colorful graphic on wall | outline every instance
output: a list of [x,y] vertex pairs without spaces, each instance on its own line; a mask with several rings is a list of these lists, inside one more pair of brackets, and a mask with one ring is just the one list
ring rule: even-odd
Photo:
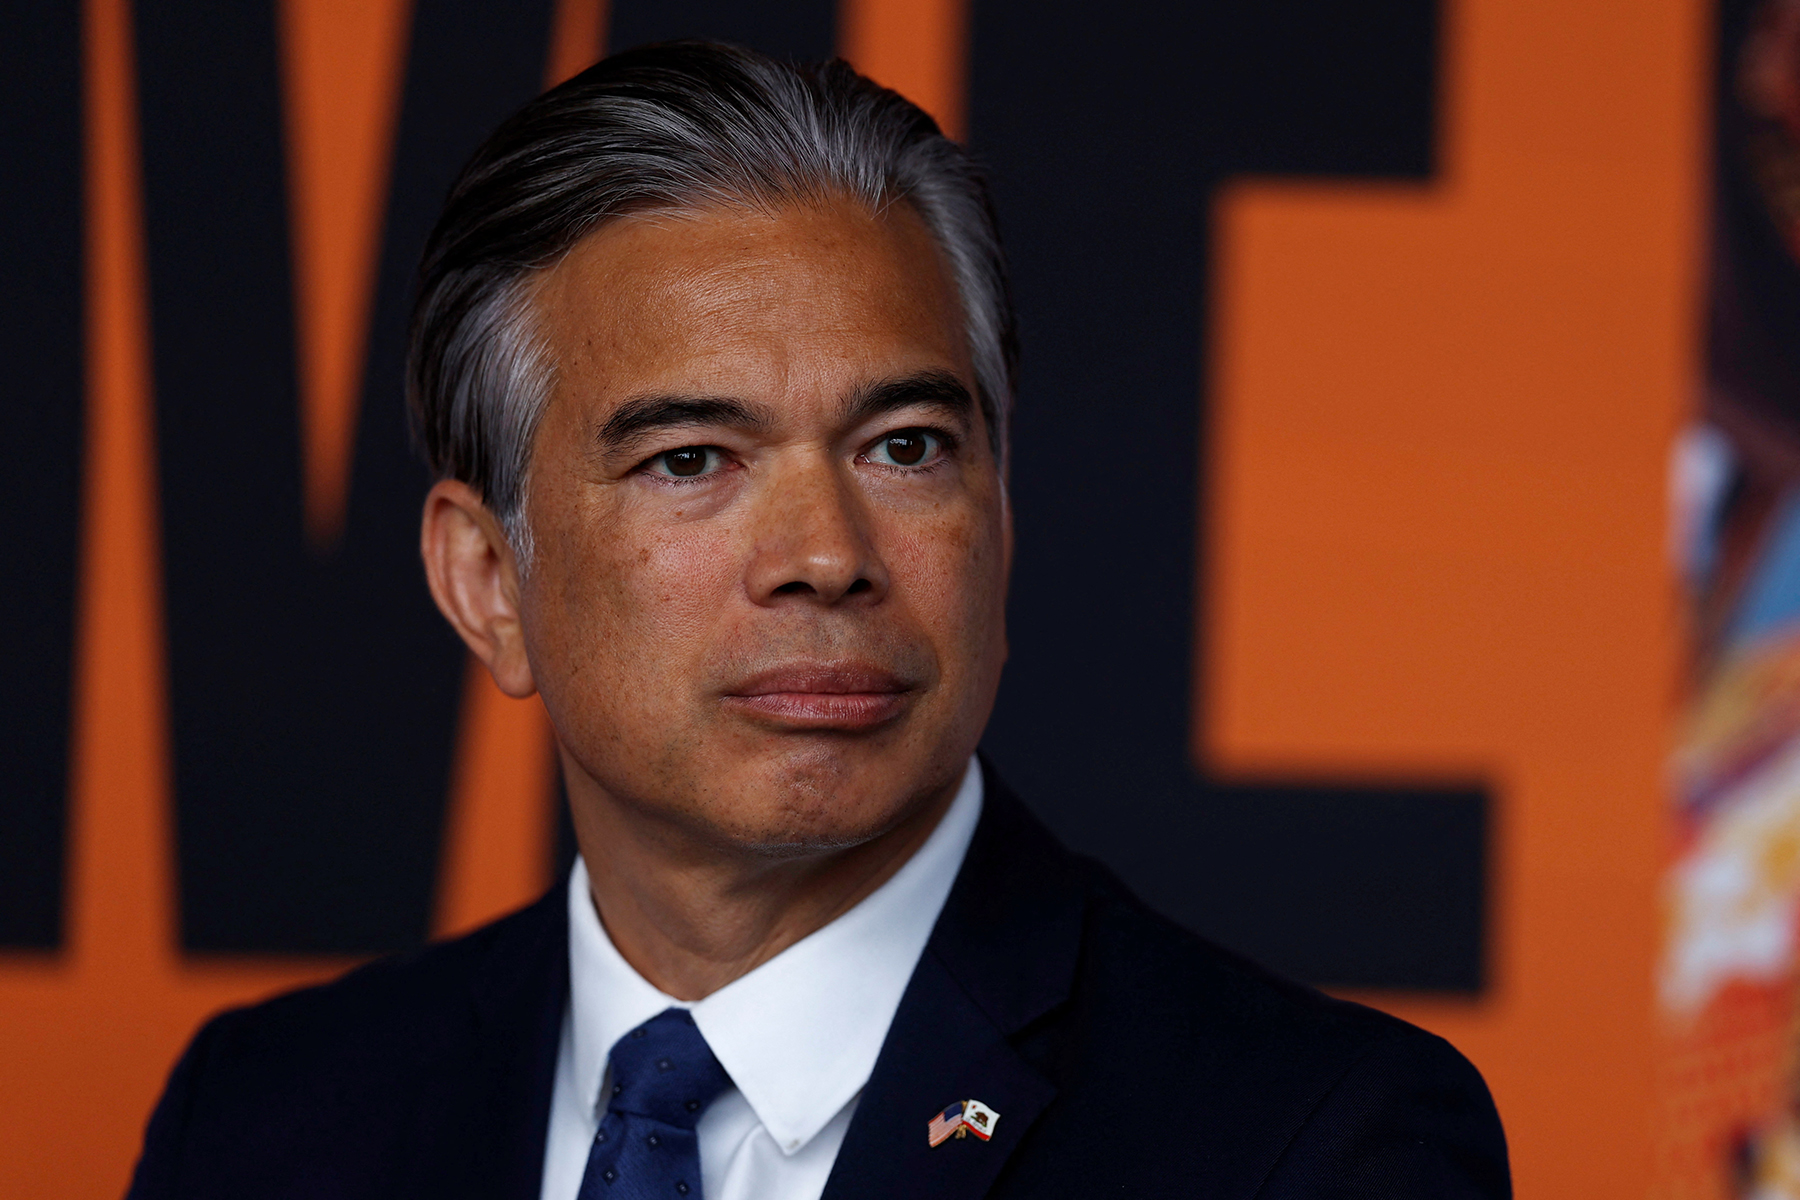
[[1677,835],[1665,886],[1666,930],[1658,993],[1674,1051],[1668,1062],[1668,1195],[1776,1200],[1800,1197],[1800,0],[1726,4],[1722,19],[1705,386],[1700,420],[1678,449],[1674,473],[1677,541],[1690,594],[1697,657],[1671,771]]

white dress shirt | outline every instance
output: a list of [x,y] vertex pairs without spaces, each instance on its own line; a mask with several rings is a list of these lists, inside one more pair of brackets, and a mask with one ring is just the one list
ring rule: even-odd
[[623,1034],[671,1006],[686,1008],[734,1083],[703,1113],[697,1128],[704,1200],[816,1200],[821,1195],[854,1111],[908,983],[965,856],[982,807],[981,771],[972,759],[957,795],[930,837],[890,879],[848,912],[725,987],[693,1004],[675,1000],[648,983],[616,950],[596,914],[584,862],[577,860],[569,883],[570,1001],[562,1029],[545,1153],[541,1200],[575,1200],[600,1118],[610,1049]]

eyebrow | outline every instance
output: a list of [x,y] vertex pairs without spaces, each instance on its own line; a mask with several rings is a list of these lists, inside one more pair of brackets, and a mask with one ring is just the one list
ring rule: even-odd
[[604,451],[618,452],[658,431],[671,428],[701,426],[721,426],[760,431],[772,427],[773,421],[767,410],[734,399],[696,396],[653,396],[635,397],[622,403],[599,429],[595,439]]
[[844,406],[844,423],[852,427],[880,415],[915,406],[935,408],[951,416],[968,420],[976,407],[974,399],[965,385],[954,375],[946,371],[934,370],[867,385],[854,392]]
[[[726,397],[650,395],[626,399],[599,429],[594,439],[604,453],[622,453],[652,434],[667,429],[707,426],[737,428],[759,433],[775,426],[774,417],[765,407]],[[853,392],[843,405],[843,422],[853,426],[884,414],[912,407],[930,407],[967,420],[976,404],[967,387],[952,373],[934,370],[866,385]]]

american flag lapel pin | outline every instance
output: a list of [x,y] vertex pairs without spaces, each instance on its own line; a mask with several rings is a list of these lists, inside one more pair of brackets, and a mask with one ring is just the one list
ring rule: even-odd
[[985,1141],[991,1137],[1000,1113],[973,1099],[954,1103],[932,1118],[928,1124],[928,1142],[930,1147],[935,1147],[952,1137],[963,1138],[972,1133],[979,1139]]
[[935,1147],[963,1129],[962,1119],[965,1103],[960,1101],[951,1105],[932,1118],[928,1125],[928,1141],[930,1147]]

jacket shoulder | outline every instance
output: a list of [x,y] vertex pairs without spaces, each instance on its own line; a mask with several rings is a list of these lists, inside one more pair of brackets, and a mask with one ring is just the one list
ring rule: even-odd
[[482,1073],[484,1008],[517,1006],[519,991],[554,993],[560,955],[546,961],[547,942],[560,946],[560,888],[543,901],[456,940],[377,960],[337,979],[216,1015],[196,1034],[175,1069],[151,1119],[131,1195],[289,1194],[373,1195],[400,1181],[387,1175],[436,1137],[430,1123],[456,1122],[456,1101]]
[[[1147,907],[1108,871],[1084,859],[1071,859],[1086,894],[1081,947],[1067,1005],[1027,1038],[1027,1050],[1060,1084],[1059,1101],[1034,1140],[1052,1145],[1075,1134],[1060,1125],[1124,1102],[1147,1119],[1113,1123],[1110,1185],[1118,1185],[1118,1162],[1139,1163],[1148,1174],[1131,1185],[1158,1195],[1157,1179],[1207,1180],[1209,1193],[1223,1196],[1354,1195],[1507,1196],[1504,1137],[1488,1091],[1475,1068],[1447,1041],[1398,1018],[1291,981],[1174,923]],[[1357,1172],[1376,1177],[1370,1189],[1321,1187],[1326,1180],[1350,1181]]]
[[494,959],[543,916],[528,908],[453,940],[377,959],[337,978],[219,1014],[200,1031],[190,1052],[200,1054],[207,1076],[217,1081],[225,1070],[246,1072],[263,1093],[275,1093],[286,1076],[323,1074],[340,1069],[391,1071],[411,1060],[427,1061],[438,1057],[467,1030],[473,1018],[472,1002],[484,983],[493,981]]
[[1315,1052],[1340,1041],[1349,1047],[1393,1039],[1438,1039],[1400,1019],[1352,1001],[1335,998],[1283,976],[1180,925],[1149,908],[1103,867],[1082,861],[1087,897],[1080,981],[1139,1013],[1144,1020],[1170,1022],[1174,1034],[1196,1022],[1227,1031],[1234,1042],[1269,1038],[1282,1045],[1311,1047]]

